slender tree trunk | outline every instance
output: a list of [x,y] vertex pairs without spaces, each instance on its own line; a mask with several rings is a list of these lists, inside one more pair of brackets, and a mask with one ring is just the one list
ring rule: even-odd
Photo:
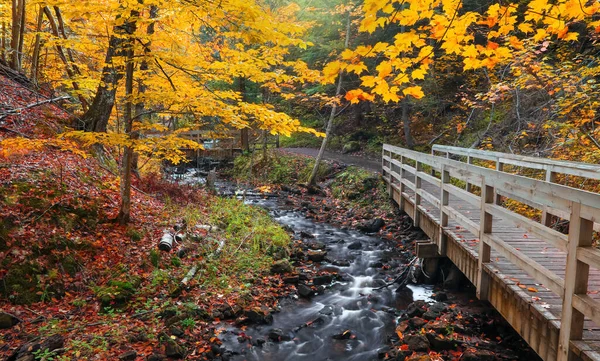
[[[64,64],[68,77],[74,81],[72,81],[73,89],[76,91],[80,90],[80,86],[74,79],[79,72],[75,67],[72,61],[70,62],[66,55],[64,50],[61,45],[57,44],[56,47],[57,53],[59,57]],[[63,27],[62,33],[64,34],[64,25],[58,25],[62,23],[62,16],[60,17],[61,21],[57,22],[49,8],[47,6],[43,8],[44,13],[48,19],[53,35],[58,38],[62,38],[61,33],[61,27]],[[87,100],[79,93],[78,98],[82,105],[83,110],[86,111],[89,105]],[[59,10],[55,7],[56,14],[60,14]],[[71,51],[68,48],[67,51]],[[66,40],[66,35],[64,37]]]
[[41,7],[39,9],[36,28],[36,36],[35,40],[32,60],[31,69],[31,79],[33,83],[37,85],[38,83],[39,64],[40,50],[42,45],[41,34],[40,35],[43,19],[43,11]]
[[2,30],[1,28],[2,33],[1,46],[2,47],[0,56],[1,56],[2,61],[6,62],[7,60],[6,54],[7,42],[7,32],[6,21],[3,21],[2,24]]
[[26,22],[26,7],[25,0],[20,0],[21,5],[20,16],[20,28],[19,41],[17,50],[18,60],[18,69],[15,70],[21,71],[22,68],[23,56],[24,35]]
[[110,37],[109,44],[105,60],[105,65],[102,71],[101,80],[91,105],[81,118],[84,130],[95,132],[106,132],[109,119],[115,103],[118,82],[123,78],[123,66],[114,65],[112,60],[116,57],[121,57],[125,56],[127,46],[124,34],[126,34],[131,26],[132,21],[127,21],[122,25],[113,27],[115,34]]
[[[249,152],[250,150],[249,139],[249,129],[250,128],[246,127],[242,129],[241,129],[240,133],[241,139],[241,147],[243,152]],[[240,77],[239,80],[239,91],[242,97],[243,102],[247,101],[246,86],[246,81],[244,77]]]
[[[151,39],[144,46],[144,57],[141,62],[139,68],[142,73],[149,69],[149,64],[146,57],[150,54]],[[138,100],[135,105],[135,117],[139,122],[144,116],[145,108],[145,104],[143,100]],[[139,158],[138,153],[133,153],[132,168],[133,172],[138,178],[140,177],[138,164]],[[150,19],[152,20],[158,18],[158,7],[155,5],[151,5],[150,10]],[[153,21],[147,26],[146,33],[149,37],[155,33],[155,24]],[[144,94],[147,88],[146,84],[140,79],[138,86],[138,94]],[[136,134],[136,139],[140,135]]]
[[[308,181],[308,185],[315,185],[317,177],[318,170],[324,154],[330,135],[331,131],[333,127],[333,121],[336,115],[337,107],[337,101],[332,106],[331,112],[327,123],[325,136],[322,141],[320,149],[315,161],[315,164]],[[347,17],[347,21],[344,47],[347,49],[349,45],[351,22],[350,12],[348,12]],[[340,95],[342,87],[342,71],[340,71],[338,77],[336,92],[336,99]]]
[[413,149],[415,144],[414,145],[414,140],[412,136],[410,128],[409,107],[409,102],[408,97],[405,97],[402,102],[402,116],[403,128],[406,144],[409,149]]
[[19,46],[21,43],[20,36],[22,35],[22,31],[21,27],[24,10],[24,0],[12,0],[12,17],[11,40],[11,67],[13,70],[20,71],[21,63],[21,55],[19,52]]
[[[133,124],[133,85],[134,63],[134,56],[133,39],[130,37],[127,41],[127,45],[125,51],[126,60],[125,81],[125,90],[126,96],[124,113],[125,133],[129,135],[132,143],[125,147],[122,159],[121,172],[121,181],[120,185],[121,201],[119,213],[117,217],[118,223],[122,225],[129,223],[131,216],[131,194],[132,172],[134,150],[133,149],[133,143],[137,138],[137,132],[132,132]],[[134,21],[129,24],[128,34],[133,34],[136,26]]]

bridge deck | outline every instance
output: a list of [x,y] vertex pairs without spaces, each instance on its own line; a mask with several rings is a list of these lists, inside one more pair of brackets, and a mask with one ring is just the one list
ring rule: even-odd
[[[584,318],[581,338],[574,331],[567,339],[571,352],[560,353],[561,323],[564,317],[563,312],[564,280],[571,279],[567,272],[568,244],[548,240],[557,235],[551,232],[546,239],[544,230],[510,214],[505,217],[487,215],[491,229],[482,230],[482,209],[487,210],[478,195],[489,174],[483,174],[478,185],[471,173],[477,173],[480,167],[460,163],[468,172],[451,171],[452,179],[470,181],[475,192],[468,192],[450,184],[450,176],[443,182],[444,165],[452,165],[457,162],[439,157],[428,156],[388,146],[384,148],[383,171],[391,195],[439,247],[441,254],[445,253],[482,293],[482,298],[488,299],[544,360],[567,359],[600,360],[600,326],[589,317]],[[592,299],[600,303],[600,270],[592,265],[589,269],[585,293]],[[482,239],[489,248],[489,262],[481,261]],[[498,205],[499,190],[494,195],[492,203]],[[483,279],[488,279],[487,291],[481,283]],[[432,167],[428,173],[423,172],[422,166]],[[438,176],[431,176],[431,170],[438,170]],[[598,321],[595,313],[590,316]],[[549,284],[543,284],[548,279]]]

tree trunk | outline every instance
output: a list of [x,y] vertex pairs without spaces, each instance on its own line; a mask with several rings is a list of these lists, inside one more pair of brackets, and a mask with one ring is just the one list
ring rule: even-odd
[[[133,84],[134,62],[134,56],[133,41],[130,37],[126,42],[125,51],[126,60],[125,81],[125,96],[126,96],[124,113],[125,133],[129,135],[132,143],[125,147],[122,159],[121,172],[121,181],[120,185],[121,201],[120,208],[117,220],[120,225],[124,225],[130,222],[131,214],[131,184],[132,180],[133,150],[133,143],[138,137],[136,132],[132,132],[133,118]],[[136,26],[135,22],[129,22],[128,34],[133,34]]]
[[19,47],[22,43],[20,38],[23,33],[21,26],[23,22],[24,16],[24,10],[25,0],[12,0],[12,17],[11,40],[11,61],[10,65],[13,70],[20,71],[21,67],[21,54],[19,51]]
[[109,119],[114,106],[118,83],[123,77],[123,66],[113,64],[113,58],[126,56],[127,47],[126,40],[124,36],[132,26],[132,21],[127,21],[122,25],[113,27],[115,34],[110,37],[109,44],[105,60],[105,65],[102,71],[101,81],[98,87],[94,98],[89,108],[81,118],[84,130],[95,132],[106,132]]
[[38,85],[39,61],[40,51],[42,44],[41,35],[40,33],[42,25],[43,19],[43,11],[41,7],[40,7],[37,20],[36,31],[36,36],[35,40],[32,60],[31,65],[31,79],[34,84]]
[[26,7],[25,0],[20,0],[21,4],[20,17],[20,28],[19,41],[17,50],[18,58],[18,69],[15,70],[21,71],[22,67],[23,55],[24,35],[26,22]]
[[[240,134],[241,138],[241,147],[243,152],[249,152],[250,150],[249,139],[249,131],[248,127],[246,127],[242,129],[241,130]],[[246,81],[244,77],[240,77],[239,80],[239,91],[242,97],[243,102],[247,101],[246,88]]]
[[6,53],[7,43],[7,34],[6,23],[4,20],[2,23],[2,27],[1,32],[2,30],[1,49],[2,47],[0,56],[3,62],[7,61]]
[[[331,130],[333,126],[333,121],[336,115],[337,107],[337,101],[332,106],[331,112],[327,123],[325,136],[322,141],[320,149],[315,161],[315,164],[308,181],[308,185],[315,185],[318,171],[321,162],[330,136]],[[348,49],[349,45],[351,22],[350,12],[348,12],[347,16],[347,20],[344,49]],[[338,81],[336,91],[336,99],[340,95],[342,87],[342,71],[340,71],[338,77]]]
[[[141,121],[144,117],[145,108],[145,104],[142,100],[138,100],[135,105],[135,119]],[[134,153],[132,161],[132,169],[136,177],[140,178],[139,172],[138,161],[139,157],[138,153]],[[151,5],[150,10],[150,20],[158,18],[158,7],[155,5]],[[144,57],[140,64],[139,69],[142,72],[146,71],[150,68],[146,57]],[[150,36],[155,33],[155,22],[150,22],[147,27],[146,34]],[[147,87],[145,83],[140,79],[138,86],[138,94],[142,94],[146,92]],[[149,40],[144,46],[144,55],[147,56],[150,54],[150,49],[151,41]]]
[[[77,73],[79,75],[79,70],[74,66],[73,61],[69,62],[62,46],[58,44],[56,46],[57,53],[62,62],[64,63],[67,74],[70,79],[74,79]],[[63,28],[62,32],[64,35],[66,40],[66,33],[64,33],[64,24],[62,24],[62,16],[60,16],[60,20],[58,24],[50,10],[47,6],[43,8],[44,13],[48,19],[53,35],[58,38],[61,38],[60,30],[62,26]],[[78,98],[82,105],[83,110],[86,111],[89,105],[87,100],[79,93]],[[78,82],[72,80],[73,89],[77,91],[80,90]],[[61,14],[56,6],[54,11],[58,14]],[[70,52],[70,48],[66,50]],[[73,68],[70,66],[73,65]]]
[[412,149],[414,148],[414,140],[412,136],[410,128],[409,107],[409,102],[408,97],[405,97],[402,102],[402,118],[404,135],[407,148]]

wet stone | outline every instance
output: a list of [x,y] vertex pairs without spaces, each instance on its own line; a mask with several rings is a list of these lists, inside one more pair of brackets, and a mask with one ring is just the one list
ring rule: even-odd
[[310,239],[314,239],[315,237],[314,235],[305,231],[301,231],[300,233],[300,237],[303,238]]
[[309,260],[310,260],[314,262],[320,262],[324,260],[327,252],[319,250],[309,250],[307,255]]
[[301,284],[297,286],[298,295],[301,297],[308,298],[309,298],[313,296],[314,292],[310,287],[302,284]]
[[467,349],[463,354],[461,358],[461,361],[494,361],[496,358],[494,353],[490,351],[485,350],[481,350]]
[[270,340],[274,342],[291,341],[291,337],[281,329],[277,328],[273,328],[275,329],[270,330],[268,336],[269,340]]
[[132,361],[136,359],[137,355],[136,351],[132,350],[125,352],[118,356],[119,360],[126,361]]
[[435,301],[442,302],[443,302],[448,300],[448,297],[446,293],[444,292],[436,292],[432,297]]
[[425,326],[428,322],[425,320],[421,318],[417,317],[412,317],[408,322],[410,326],[414,329],[420,329]]
[[352,333],[350,330],[346,330],[346,331],[336,334],[333,335],[332,338],[338,340],[347,340],[351,338],[352,337]]
[[426,334],[432,349],[438,351],[453,350],[462,345],[462,342],[458,340],[446,338],[443,338],[438,335],[429,333],[430,334]]
[[293,275],[295,276],[288,276],[283,278],[283,282],[287,284],[298,284],[299,280],[299,276],[297,275]]
[[411,318],[416,316],[421,317],[426,311],[424,307],[426,306],[426,302],[422,301],[423,300],[418,300],[408,305],[406,309],[406,314]]
[[181,328],[174,326],[170,328],[170,333],[173,335],[177,337],[182,337],[186,334],[185,333]]
[[381,262],[374,262],[368,265],[370,266],[368,267],[373,268],[381,268],[383,267],[383,263]]
[[154,353],[150,355],[149,355],[146,360],[149,361],[162,361],[166,359],[168,357],[164,354]]
[[430,343],[427,337],[423,335],[408,335],[404,337],[403,342],[407,345],[409,350],[414,351],[427,351],[430,347]]
[[362,243],[360,241],[356,241],[348,245],[348,249],[353,250],[357,250],[362,248]]
[[308,248],[312,250],[324,250],[326,249],[326,245],[325,244],[320,242],[315,241],[313,242],[308,243]]
[[266,341],[266,340],[261,338],[257,338],[252,341],[252,345],[256,347],[262,347],[262,346]]
[[313,284],[316,285],[325,285],[330,284],[333,280],[333,276],[331,275],[320,275],[322,276],[318,276],[313,279]]

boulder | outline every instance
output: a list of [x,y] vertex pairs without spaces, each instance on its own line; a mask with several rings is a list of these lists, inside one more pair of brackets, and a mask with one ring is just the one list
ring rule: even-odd
[[352,332],[349,330],[347,330],[340,333],[336,334],[333,335],[332,338],[338,340],[347,340],[351,338],[352,336]]
[[325,258],[326,252],[321,250],[309,250],[308,253],[308,259],[314,262],[322,262]]
[[289,341],[292,339],[290,336],[281,329],[277,328],[273,328],[275,329],[270,330],[268,334],[268,338],[272,341],[274,342]]
[[270,269],[272,274],[282,274],[289,273],[293,271],[292,265],[286,260],[279,260],[272,264]]
[[358,229],[364,232],[371,233],[375,233],[379,231],[385,225],[385,221],[383,219],[379,218],[375,218],[362,224],[358,226]]
[[322,275],[318,276],[313,279],[313,284],[316,285],[326,285],[330,284],[333,280],[333,276],[330,274],[325,274],[327,275]]
[[7,329],[11,328],[20,322],[21,320],[15,316],[9,313],[4,312],[0,312],[0,329]]
[[361,147],[359,142],[355,141],[351,141],[343,145],[342,153],[347,154],[347,153],[351,153],[359,151]]
[[133,350],[131,350],[123,353],[118,356],[119,360],[126,361],[133,361],[135,360],[137,356],[137,352]]
[[297,275],[291,275],[293,276],[288,276],[283,278],[283,282],[287,284],[298,284],[299,280],[299,276]]
[[273,317],[270,312],[266,309],[259,308],[255,308],[246,311],[244,315],[250,323],[257,324],[271,324],[273,321]]
[[360,241],[356,241],[348,245],[348,249],[353,250],[357,250],[362,248],[362,243]]
[[301,284],[297,286],[297,291],[299,296],[305,298],[309,298],[313,296],[314,292],[310,287],[302,284]]
[[422,301],[423,300],[420,300],[413,302],[407,306],[406,310],[406,314],[410,317],[421,317],[425,312],[426,311],[425,306],[427,305],[426,302]]
[[409,350],[414,351],[427,351],[430,347],[430,343],[427,337],[423,335],[405,335],[403,341],[407,346]]
[[146,360],[149,361],[163,361],[168,357],[164,354],[156,353],[152,353],[154,354],[149,355]]
[[461,358],[459,359],[462,361],[492,361],[496,360],[495,354],[491,351],[483,350],[467,349],[463,354]]
[[412,328],[418,330],[422,328],[428,323],[425,319],[418,317],[414,317],[410,319],[409,320],[408,322],[411,327]]
[[165,350],[166,356],[171,358],[178,359],[182,359],[185,357],[186,353],[186,349],[173,340],[169,338],[165,346]]

